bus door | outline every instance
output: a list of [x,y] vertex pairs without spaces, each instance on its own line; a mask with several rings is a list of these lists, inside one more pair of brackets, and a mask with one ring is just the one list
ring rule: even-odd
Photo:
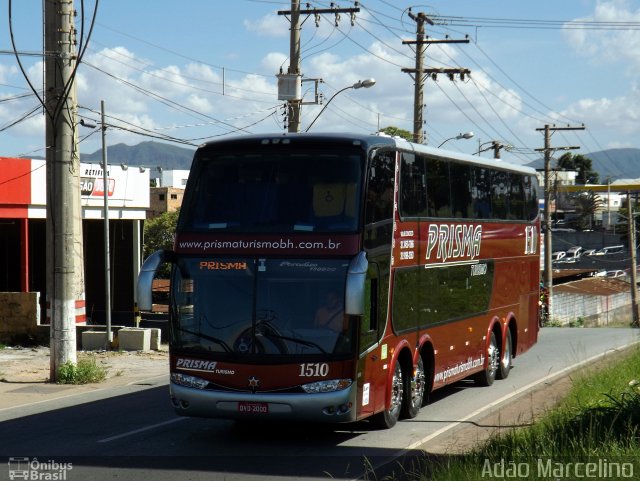
[[358,396],[359,412],[363,415],[372,414],[379,403],[377,392],[380,388],[382,366],[386,361],[381,359],[379,341],[381,327],[380,312],[380,296],[379,269],[377,264],[370,262],[367,277],[365,291],[365,309],[362,318],[359,331],[359,358],[357,370]]

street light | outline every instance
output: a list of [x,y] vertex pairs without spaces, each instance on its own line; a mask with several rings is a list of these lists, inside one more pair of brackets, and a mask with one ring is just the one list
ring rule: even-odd
[[449,138],[443,141],[438,147],[438,148],[442,147],[445,143],[451,140],[469,139],[475,136],[473,132],[466,132],[465,134],[461,133],[454,137]]
[[[104,249],[105,257],[104,261],[105,291],[105,313],[106,335],[106,345],[108,351],[113,341],[113,334],[111,326],[111,284],[110,261],[109,228],[109,221],[108,200],[109,186],[106,141],[106,130],[104,101],[101,99],[101,114],[102,152],[103,192],[103,207],[104,229]],[[90,121],[81,118],[80,123],[84,127],[96,129],[97,125]]]
[[344,88],[336,92],[324,105],[322,109],[310,124],[304,132],[308,132],[311,127],[319,117],[322,114],[329,104],[337,95],[346,90],[351,89],[369,88],[376,84],[375,79],[372,78],[360,81],[359,81],[350,86]]

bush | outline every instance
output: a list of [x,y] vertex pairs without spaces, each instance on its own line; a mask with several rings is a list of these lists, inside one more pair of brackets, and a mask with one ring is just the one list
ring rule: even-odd
[[57,377],[57,384],[84,384],[102,382],[106,377],[106,369],[97,363],[95,358],[81,359],[76,365],[70,361],[64,364],[58,368]]

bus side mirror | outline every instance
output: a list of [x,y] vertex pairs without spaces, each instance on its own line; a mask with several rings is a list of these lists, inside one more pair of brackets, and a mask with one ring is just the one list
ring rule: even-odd
[[140,311],[151,311],[152,307],[152,296],[153,280],[159,266],[165,262],[173,262],[173,251],[159,250],[150,255],[144,262],[139,272],[137,284],[137,304]]
[[360,252],[357,256],[352,259],[349,266],[347,274],[345,293],[345,313],[349,315],[355,315],[360,316],[364,314],[365,288],[365,282],[368,270],[368,261],[365,252]]

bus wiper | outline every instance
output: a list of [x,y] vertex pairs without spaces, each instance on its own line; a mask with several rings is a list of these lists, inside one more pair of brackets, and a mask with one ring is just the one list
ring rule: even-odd
[[221,339],[201,333],[178,327],[177,330],[184,332],[215,343],[221,346],[227,352],[232,352],[229,346]]
[[286,336],[276,333],[271,330],[266,330],[265,329],[256,332],[266,337],[279,339],[289,341],[318,349],[322,354],[328,354],[321,346],[314,342],[297,338]]

